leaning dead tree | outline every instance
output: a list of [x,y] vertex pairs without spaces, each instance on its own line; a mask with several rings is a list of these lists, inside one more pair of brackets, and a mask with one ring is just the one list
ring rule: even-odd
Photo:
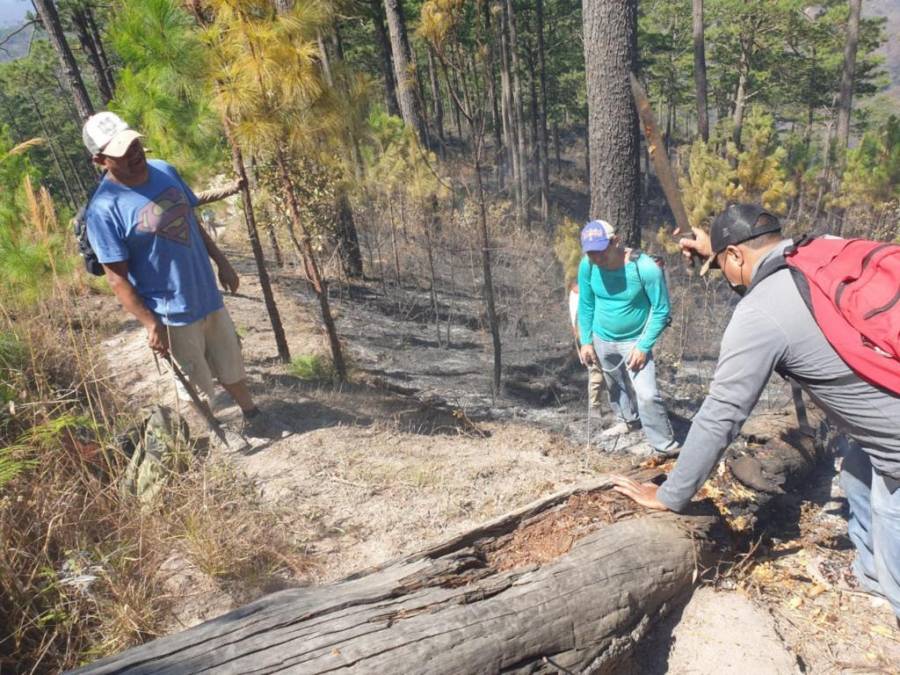
[[[611,673],[662,616],[684,599],[703,570],[715,557],[723,523],[710,502],[714,501],[722,512],[743,515],[748,523],[764,516],[779,494],[808,473],[822,453],[821,439],[792,431],[796,426],[787,414],[765,420],[735,447],[707,490],[716,497],[693,504],[690,514],[650,513],[610,490],[606,480],[553,495],[427,550],[366,571],[325,587],[282,591],[183,632],[147,644],[83,668],[78,673],[181,673],[366,672],[493,673],[580,672]],[[644,480],[657,470],[643,469]]]

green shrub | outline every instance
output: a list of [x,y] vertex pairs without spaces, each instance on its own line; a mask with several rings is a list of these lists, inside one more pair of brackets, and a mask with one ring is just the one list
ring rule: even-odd
[[317,355],[306,355],[296,357],[292,360],[289,368],[289,372],[296,377],[309,382],[333,382],[336,378],[336,373],[332,363],[324,357]]

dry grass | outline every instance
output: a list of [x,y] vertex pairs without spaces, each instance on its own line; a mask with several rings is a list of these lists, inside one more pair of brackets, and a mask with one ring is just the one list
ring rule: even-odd
[[228,466],[196,457],[187,472],[173,478],[158,502],[144,508],[132,496],[121,494],[119,485],[125,462],[117,448],[115,435],[135,420],[109,386],[111,379],[96,350],[97,334],[87,314],[72,295],[73,287],[57,283],[53,299],[0,320],[0,393],[4,409],[0,417],[0,657],[1,672],[57,672],[144,641],[165,631],[175,599],[167,592],[161,566],[176,552],[220,587],[241,586],[240,601],[261,593],[275,578],[282,584],[306,576],[311,567],[308,555],[284,535],[283,515],[263,503],[254,483]]

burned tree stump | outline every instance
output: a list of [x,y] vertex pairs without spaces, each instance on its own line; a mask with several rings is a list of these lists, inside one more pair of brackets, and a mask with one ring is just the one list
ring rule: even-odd
[[[709,563],[725,528],[709,500],[693,503],[689,514],[649,512],[611,490],[606,479],[553,495],[429,549],[321,587],[281,591],[181,633],[168,636],[82,668],[77,673],[311,673],[342,671],[381,673],[465,673],[612,672],[654,624],[689,593],[700,568]],[[767,426],[765,443],[751,423],[748,436],[707,489],[718,492],[713,501],[731,511],[741,499],[757,508],[789,482],[811,471],[819,451],[810,452],[812,440],[790,434],[788,423]],[[634,477],[647,481],[657,473],[646,469]]]
[[728,449],[724,461],[708,482],[700,496],[711,496],[725,517],[730,528],[740,532],[756,529],[760,523],[769,520],[772,510],[778,510],[781,496],[799,486],[809,475],[817,463],[828,456],[827,443],[830,431],[821,412],[811,407],[808,412],[808,424],[799,425],[794,410],[787,410],[761,414],[753,417],[745,424],[739,440]]

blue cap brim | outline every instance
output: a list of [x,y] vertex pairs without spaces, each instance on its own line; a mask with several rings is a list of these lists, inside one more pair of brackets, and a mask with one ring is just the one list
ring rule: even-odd
[[583,253],[596,252],[600,252],[604,251],[609,247],[610,241],[609,239],[599,239],[595,240],[592,240],[586,243],[583,247]]

